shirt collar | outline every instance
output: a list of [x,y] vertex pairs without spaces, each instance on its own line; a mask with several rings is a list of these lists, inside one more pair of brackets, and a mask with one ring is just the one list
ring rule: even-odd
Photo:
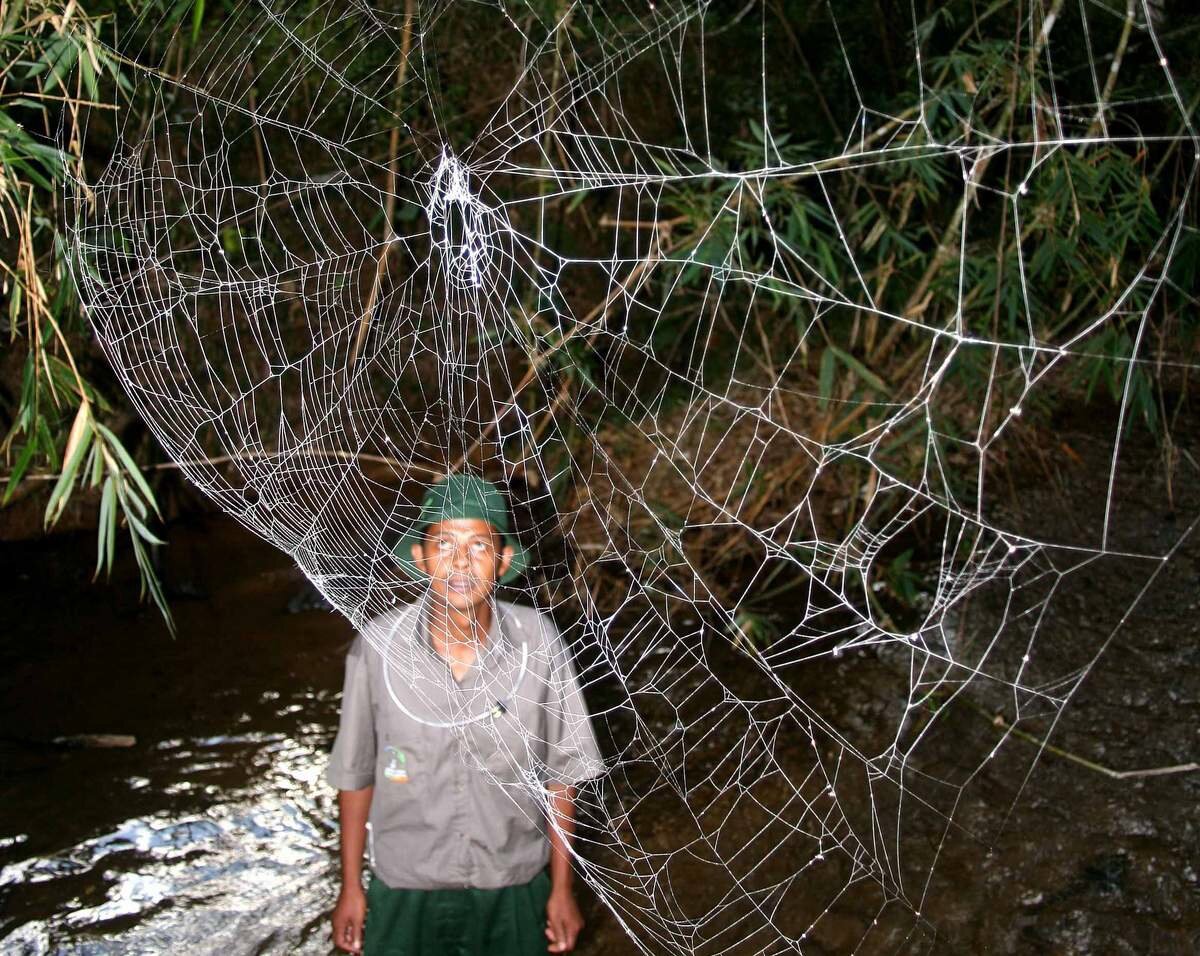
[[492,599],[493,618],[488,640],[461,683],[455,681],[449,664],[433,647],[427,625],[428,594],[404,608],[394,620],[384,657],[386,667],[400,676],[394,690],[421,713],[427,713],[432,720],[441,721],[472,716],[496,700],[506,698],[521,679],[524,636],[520,631],[520,619],[509,612],[512,607]]
[[[485,663],[495,655],[508,656],[513,649],[513,638],[510,632],[511,624],[502,601],[497,600],[494,595],[489,596],[492,613],[487,639],[484,645],[477,649],[477,664],[481,662]],[[427,592],[413,605],[411,618],[411,641],[439,663],[446,663],[433,646],[431,633],[428,624],[428,615],[430,599]]]

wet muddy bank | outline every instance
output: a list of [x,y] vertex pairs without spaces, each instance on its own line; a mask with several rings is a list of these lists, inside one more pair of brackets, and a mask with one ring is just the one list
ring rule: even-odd
[[[823,760],[795,733],[771,739],[782,775],[751,772],[756,756],[735,724],[694,746],[689,763],[691,781],[715,773],[718,786],[692,788],[688,807],[709,807],[695,816],[667,793],[649,793],[637,829],[651,871],[678,888],[669,899],[697,952],[913,953],[1190,954],[1200,950],[1200,772],[1169,772],[1200,760],[1200,532],[1200,475],[1185,457],[1168,496],[1160,459],[1148,447],[1126,447],[1117,470],[1105,529],[1110,464],[1108,447],[1084,434],[1071,434],[1076,457],[1056,462],[1051,480],[1029,480],[1019,498],[1020,513],[1004,517],[1049,540],[1099,549],[1107,531],[1109,553],[1099,558],[1068,547],[1041,552],[1024,577],[980,588],[947,634],[955,660],[986,660],[991,681],[974,677],[961,695],[954,692],[965,675],[948,670],[923,682],[927,706],[903,715],[916,670],[929,660],[898,642],[812,658],[787,673],[788,684],[814,718],[826,720],[863,762],[853,762],[833,794],[821,792],[841,750],[818,733]],[[705,854],[733,859],[743,846],[764,866],[741,865],[741,888],[757,889],[778,932],[732,938],[704,916],[730,886]],[[749,661],[710,652],[709,661],[733,694],[748,702],[770,698]],[[797,821],[832,820],[842,827],[839,853],[798,835],[771,814]],[[877,869],[849,866],[850,830],[872,844],[895,896],[880,888]],[[916,747],[899,772],[879,758],[894,741]],[[603,925],[594,939],[595,952],[620,951],[616,928]],[[719,706],[721,688],[708,688],[694,712]],[[880,778],[887,772],[904,783],[903,803]],[[729,752],[740,752],[739,773],[721,770]],[[746,913],[731,906],[722,923],[732,925]]]

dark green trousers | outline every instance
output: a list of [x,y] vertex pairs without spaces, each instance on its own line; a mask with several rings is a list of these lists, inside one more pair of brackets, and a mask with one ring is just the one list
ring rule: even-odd
[[367,895],[367,910],[363,956],[544,956],[549,941],[545,938],[546,906],[551,885],[545,869],[527,884],[493,889],[450,889],[432,890],[392,889],[372,873]]

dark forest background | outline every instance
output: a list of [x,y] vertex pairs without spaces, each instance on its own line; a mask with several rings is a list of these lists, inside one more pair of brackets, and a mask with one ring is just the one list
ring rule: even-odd
[[[901,128],[913,147],[984,133],[998,141],[1031,142],[1052,110],[1036,27],[1047,11],[1064,17],[1054,48],[1054,83],[1071,102],[1113,102],[1111,108],[1066,113],[1073,134],[1097,142],[1055,152],[1031,183],[1019,224],[996,197],[1016,190],[1025,169],[1009,152],[987,166],[978,191],[964,196],[957,158],[890,165],[868,173],[770,179],[760,200],[774,230],[805,251],[834,288],[853,291],[860,278],[884,310],[943,327],[961,310],[966,334],[1000,342],[1067,342],[1112,308],[1113,313],[1071,349],[1079,356],[1041,386],[1000,455],[1002,467],[1054,469],[1054,433],[1065,415],[1116,420],[1124,400],[1126,428],[1153,436],[1169,479],[1177,462],[1172,437],[1193,404],[1200,342],[1195,294],[1200,257],[1194,194],[1185,198],[1196,160],[1190,125],[1200,99],[1200,25],[1188,1],[1119,5],[1081,21],[1060,2],[838,0],[835,23],[825,3],[710,4],[708,62],[681,46],[681,65],[706,78],[715,151],[729,171],[839,156],[870,105],[866,136],[892,146]],[[243,8],[214,0],[95,3],[6,0],[0,6],[0,327],[8,345],[0,359],[0,538],[13,540],[63,529],[96,528],[98,576],[120,561],[136,560],[147,593],[169,614],[154,555],[179,509],[200,507],[131,408],[93,338],[72,283],[66,197],[71,181],[94,179],[112,156],[118,129],[138,129],[154,111],[189,108],[187,99],[165,103],[141,82],[150,66],[171,81],[214,53],[210,42]],[[879,420],[926,375],[937,345],[900,323],[845,307],[816,316],[795,297],[732,290],[724,301],[734,321],[713,324],[703,374],[728,381],[728,358],[745,338],[762,344],[752,363],[766,380],[787,383],[776,412],[794,429],[828,445]],[[405,141],[472,143],[522,66],[509,47],[485,42],[495,11],[480,4],[457,4],[436,64],[437,92],[404,102]],[[877,457],[898,475],[919,475],[931,447],[940,447],[949,480],[968,496],[973,464],[952,442],[1019,399],[1029,371],[965,357],[954,363],[928,420],[893,435]],[[771,251],[762,216],[715,217],[727,195],[699,177],[657,197],[662,248],[713,266],[735,259],[748,271],[769,272]],[[643,431],[604,400],[605,359],[576,338],[555,351],[552,387],[577,394],[573,416],[636,475],[644,457]],[[703,311],[705,274],[683,265],[653,274],[666,306],[657,317],[630,312],[631,337],[647,340],[668,363]],[[559,201],[543,226],[547,243],[564,254],[583,256],[614,227],[611,197],[583,190]],[[528,31],[562,29],[572,40],[558,55],[565,69],[601,42],[583,5],[543,0],[512,7]],[[358,118],[364,154],[385,175],[415,175],[422,157],[398,144],[396,111],[381,109]],[[322,76],[290,47],[264,45],[244,67],[249,108],[289,73],[308,71],[316,98]],[[745,484],[755,518],[768,518],[795,463],[781,461],[746,475],[732,462],[729,482]],[[916,597],[919,542],[891,556],[881,611],[900,616]],[[868,468],[858,475],[840,467],[828,475],[832,519],[849,528]],[[728,578],[750,551],[724,538],[695,544],[699,567],[713,579]],[[765,92],[756,64],[766,36],[772,59],[789,64],[766,78],[772,135],[753,119]],[[572,313],[583,316],[603,298],[603,290],[567,282],[560,288]],[[295,124],[326,125],[335,139],[344,119],[328,112],[313,122],[310,99],[297,94],[289,105]],[[1149,10],[1188,115],[1167,95],[1157,49],[1145,27]],[[395,0],[373,5],[410,42],[412,3]],[[363,225],[370,234],[401,228],[416,210],[402,203]],[[650,98],[629,108],[646,135],[671,123]],[[264,161],[253,137],[240,137],[233,117],[234,161],[252,169]],[[655,414],[668,419],[689,399],[665,386]],[[492,102],[464,79],[482,72],[496,77]],[[383,65],[361,50],[350,68],[374,76]],[[1173,246],[1162,243],[1182,202],[1187,219]],[[668,518],[673,505],[671,488],[660,488],[655,505]],[[1131,298],[1119,300],[1139,272],[1156,279],[1166,266],[1164,283],[1135,282]],[[969,202],[973,230],[963,239],[959,225]],[[306,3],[287,5],[303,31]],[[779,355],[802,358],[780,369]]]

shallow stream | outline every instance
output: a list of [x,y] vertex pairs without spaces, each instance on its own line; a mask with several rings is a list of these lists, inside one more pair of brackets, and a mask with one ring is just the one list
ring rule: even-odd
[[[0,653],[0,950],[6,954],[79,953],[328,953],[327,913],[336,891],[334,796],[319,778],[336,724],[342,657],[351,634],[338,615],[302,608],[306,584],[284,557],[222,518],[173,528],[169,576],[181,593],[174,600],[180,636],[169,638],[154,612],[137,606],[134,583],[91,584],[94,542],[85,536],[0,546],[0,598],[5,624]],[[803,952],[1179,953],[1200,952],[1200,774],[1116,780],[1046,752],[1027,781],[1032,745],[1013,740],[982,772],[959,811],[967,830],[987,817],[986,840],[974,835],[944,842],[927,913],[864,937],[863,914],[833,912]],[[1125,768],[1186,762],[1200,751],[1200,541],[1190,539],[1109,648],[1055,734],[1058,745],[1107,766]],[[862,654],[814,663],[811,676],[796,678],[807,700],[836,724],[865,732],[905,685],[886,655]],[[1042,639],[1073,630],[1099,641],[1131,598],[1121,587],[1123,570],[1098,567],[1080,606],[1065,597]],[[612,916],[589,895],[582,955],[635,952]],[[989,721],[966,709],[930,749],[950,766],[959,740],[995,734]],[[72,747],[54,740],[82,734],[130,735],[132,746]],[[1172,541],[1182,529],[1163,524],[1145,532]]]

